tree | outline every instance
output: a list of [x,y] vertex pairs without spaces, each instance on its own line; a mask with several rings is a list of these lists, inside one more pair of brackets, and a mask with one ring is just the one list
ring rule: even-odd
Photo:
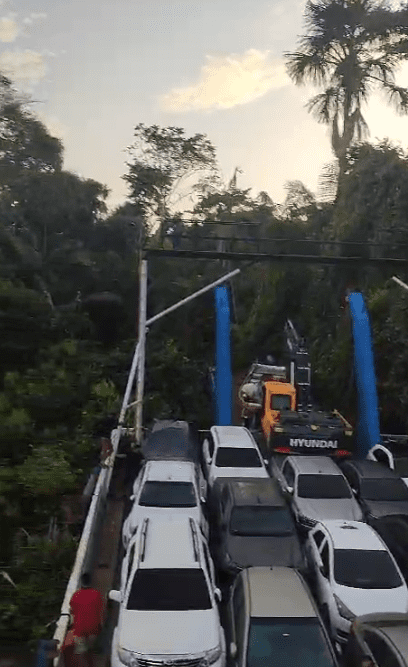
[[395,72],[402,61],[408,58],[408,23],[405,11],[393,11],[383,2],[372,0],[308,0],[305,11],[305,21],[308,32],[300,38],[300,50],[293,53],[286,53],[288,73],[296,84],[310,82],[325,89],[306,103],[308,110],[314,114],[318,121],[331,126],[332,149],[339,163],[339,179],[344,174],[346,154],[354,140],[362,140],[368,133],[368,127],[362,113],[362,108],[375,88],[381,89],[400,114],[408,113],[408,89],[395,84]]
[[62,144],[60,140],[50,135],[45,125],[30,112],[27,108],[29,101],[18,95],[8,78],[0,75],[0,189],[8,185],[22,174],[28,171],[54,172],[60,170],[62,165]]
[[141,214],[146,219],[157,218],[161,225],[176,203],[180,202],[187,194],[181,192],[181,186],[198,174],[206,171],[215,172],[216,168],[215,148],[204,134],[196,134],[191,137],[186,137],[184,129],[177,127],[160,128],[157,124],[149,127],[140,122],[135,128],[134,134],[135,142],[126,149],[134,160],[127,163],[130,172],[122,177],[129,185],[131,202],[135,205],[137,214]]

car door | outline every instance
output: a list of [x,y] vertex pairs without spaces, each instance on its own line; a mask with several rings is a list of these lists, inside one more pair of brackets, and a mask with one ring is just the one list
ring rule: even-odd
[[213,465],[214,453],[214,443],[213,438],[210,432],[208,436],[204,441],[203,446],[203,451],[204,471],[207,481],[210,485],[212,482],[211,473]]
[[316,569],[316,580],[317,594],[322,607],[326,606],[329,614],[333,604],[333,598],[330,577],[330,551],[328,539],[325,535],[318,549],[318,551],[320,558],[318,562],[318,566]]
[[[240,574],[236,579],[233,587],[229,605],[228,641],[227,652],[231,659],[231,665],[238,667],[243,667],[246,663],[246,653],[247,633],[248,621],[246,613],[245,597],[244,593],[243,580]],[[236,648],[235,655],[233,649],[234,644]]]
[[310,532],[305,544],[306,558],[314,579],[316,579],[317,575],[317,571],[319,566],[320,556],[319,549],[325,537],[324,532],[318,527],[310,531]]

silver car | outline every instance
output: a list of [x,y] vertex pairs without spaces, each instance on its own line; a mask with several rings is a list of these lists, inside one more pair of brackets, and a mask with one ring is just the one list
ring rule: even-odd
[[284,491],[290,496],[293,510],[296,520],[301,528],[308,530],[315,525],[317,521],[323,521],[327,519],[338,519],[363,521],[363,514],[344,475],[331,457],[317,456],[289,456],[283,461],[281,469],[274,461],[271,465],[271,474],[276,476]]

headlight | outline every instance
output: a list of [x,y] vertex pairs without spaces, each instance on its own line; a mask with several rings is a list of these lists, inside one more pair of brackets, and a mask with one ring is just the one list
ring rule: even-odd
[[122,648],[118,648],[118,656],[120,661],[128,667],[138,667],[138,661],[137,656],[135,653]]
[[218,660],[220,658],[222,650],[220,645],[211,650],[206,652],[205,657],[208,663],[208,664],[212,664]]
[[339,614],[345,619],[349,621],[353,621],[356,615],[349,610],[347,606],[343,603],[341,599],[336,596],[337,595],[333,594],[337,607]]

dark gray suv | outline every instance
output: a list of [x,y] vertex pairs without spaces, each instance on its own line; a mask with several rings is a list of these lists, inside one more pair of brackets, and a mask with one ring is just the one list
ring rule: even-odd
[[275,479],[235,479],[218,481],[211,492],[212,534],[213,555],[218,567],[225,572],[234,573],[245,567],[254,566],[275,565],[302,568],[306,565],[292,514]]
[[372,519],[395,514],[403,514],[408,515],[408,488],[398,474],[378,462],[367,460],[351,460],[338,463],[340,468],[347,479],[363,511],[365,518],[369,523]]

